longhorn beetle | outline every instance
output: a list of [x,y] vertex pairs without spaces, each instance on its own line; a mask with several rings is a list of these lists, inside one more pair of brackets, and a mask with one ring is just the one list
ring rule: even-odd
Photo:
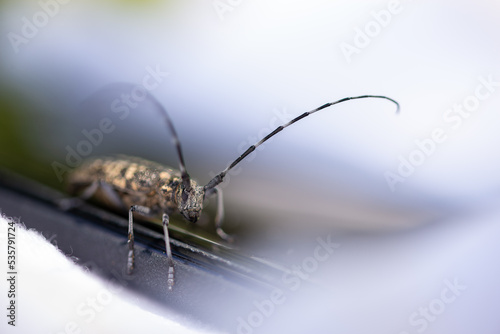
[[248,149],[204,186],[200,186],[195,180],[191,179],[186,170],[180,142],[172,122],[165,108],[154,98],[150,96],[155,106],[161,114],[172,136],[172,142],[176,149],[179,162],[179,170],[175,170],[157,163],[138,158],[123,156],[90,158],[68,176],[68,191],[72,194],[81,194],[77,197],[61,201],[61,206],[67,208],[94,196],[102,202],[120,209],[128,210],[129,214],[128,237],[128,250],[127,273],[131,273],[134,266],[134,245],[133,212],[145,217],[162,217],[162,221],[167,259],[169,268],[167,279],[168,289],[172,290],[174,283],[174,269],[168,232],[169,218],[172,214],[178,212],[188,221],[194,223],[199,219],[203,206],[204,200],[217,195],[217,209],[215,219],[216,231],[221,238],[227,241],[231,241],[231,237],[222,230],[223,213],[223,203],[222,192],[218,186],[223,181],[226,174],[259,146],[287,127],[310,115],[328,107],[350,100],[368,98],[379,98],[388,100],[396,104],[398,113],[399,109],[399,103],[387,96],[373,95],[361,95],[363,96],[348,97],[323,105],[311,111],[305,112],[292,120],[278,127]]

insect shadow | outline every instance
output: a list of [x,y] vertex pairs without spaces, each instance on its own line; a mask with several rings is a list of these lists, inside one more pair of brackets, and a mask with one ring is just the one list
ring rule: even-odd
[[[147,91],[139,86],[133,86],[137,93],[152,102],[154,108],[170,132],[180,166],[177,170],[161,164],[136,157],[120,156],[89,158],[67,176],[68,192],[77,197],[60,200],[60,206],[67,210],[84,200],[92,198],[118,209],[129,211],[127,272],[131,273],[134,267],[134,212],[146,218],[161,217],[168,265],[167,285],[170,291],[174,284],[174,264],[171,252],[168,227],[170,215],[178,212],[189,222],[195,223],[199,219],[205,200],[212,197],[217,198],[217,208],[214,222],[217,233],[223,240],[230,242],[234,239],[224,231],[222,225],[224,214],[222,190],[217,186],[222,183],[226,174],[262,144],[289,126],[312,114],[334,105],[352,100],[370,98],[386,99],[394,103],[399,113],[399,103],[389,97],[381,95],[363,95],[343,98],[336,101],[324,104],[317,108],[303,113],[290,121],[278,127],[251,146],[205,185],[200,185],[190,177],[186,169],[180,141],[171,119],[163,105]],[[99,90],[84,101],[88,108],[90,103],[96,107],[106,105],[103,96],[118,96],[125,91],[130,92],[131,85],[118,83],[107,86]]]

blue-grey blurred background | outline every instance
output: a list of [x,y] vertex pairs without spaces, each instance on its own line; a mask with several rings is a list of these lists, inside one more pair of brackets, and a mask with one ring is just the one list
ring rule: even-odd
[[[77,149],[86,138],[82,131],[97,129],[104,118],[111,119],[112,129],[86,151],[90,155],[121,153],[140,156],[177,167],[177,160],[164,124],[147,101],[141,101],[127,113],[113,111],[112,102],[122,96],[110,94],[99,106],[80,102],[106,85],[119,82],[152,87],[149,91],[168,109],[180,137],[190,175],[204,185],[248,147],[279,124],[315,107],[350,95],[379,94],[396,99],[401,105],[400,115],[393,104],[384,100],[357,100],[329,108],[286,129],[239,166],[223,186],[229,226],[257,229],[254,253],[261,257],[267,257],[288,267],[305,264],[317,245],[317,237],[330,236],[341,247],[308,275],[323,288],[321,297],[305,288],[286,292],[286,300],[261,322],[247,325],[255,332],[277,331],[347,333],[498,333],[500,324],[494,311],[500,306],[499,272],[496,257],[499,247],[500,151],[496,147],[500,140],[500,45],[497,33],[500,28],[500,2],[491,0],[469,1],[265,1],[261,0],[179,1],[3,1],[1,5],[0,72],[2,95],[0,118],[0,165],[55,187],[62,188],[53,167],[66,164],[68,150]],[[466,287],[451,303],[441,301],[443,289],[456,280]],[[257,309],[249,301],[247,314],[240,315],[247,323]],[[430,316],[423,315],[420,308],[429,308]],[[236,332],[240,323],[234,319]]]

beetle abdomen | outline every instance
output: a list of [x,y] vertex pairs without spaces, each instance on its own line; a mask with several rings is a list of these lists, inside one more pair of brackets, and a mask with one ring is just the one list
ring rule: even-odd
[[[180,172],[154,162],[138,158],[125,156],[119,156],[115,157],[99,157],[88,159],[79,167],[74,170],[68,178],[68,191],[74,196],[96,181],[107,184],[116,194],[120,198],[122,206],[129,207],[130,204],[146,206],[157,209],[161,208],[168,211],[175,211],[176,207],[175,198],[174,194],[181,180]],[[100,198],[104,195],[100,193]]]

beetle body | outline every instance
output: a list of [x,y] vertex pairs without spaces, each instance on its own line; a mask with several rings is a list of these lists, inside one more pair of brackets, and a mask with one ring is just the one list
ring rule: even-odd
[[189,221],[193,223],[197,221],[203,208],[204,193],[203,188],[197,184],[195,180],[191,179],[191,191],[185,204],[182,199],[183,186],[180,172],[157,163],[143,159],[124,156],[115,157],[99,157],[86,160],[81,166],[74,170],[68,178],[68,190],[71,194],[76,195],[93,184],[98,183],[98,186],[94,194],[97,201],[119,210],[126,210],[135,205],[150,208],[149,217],[160,217],[164,213],[169,215],[179,212]]

